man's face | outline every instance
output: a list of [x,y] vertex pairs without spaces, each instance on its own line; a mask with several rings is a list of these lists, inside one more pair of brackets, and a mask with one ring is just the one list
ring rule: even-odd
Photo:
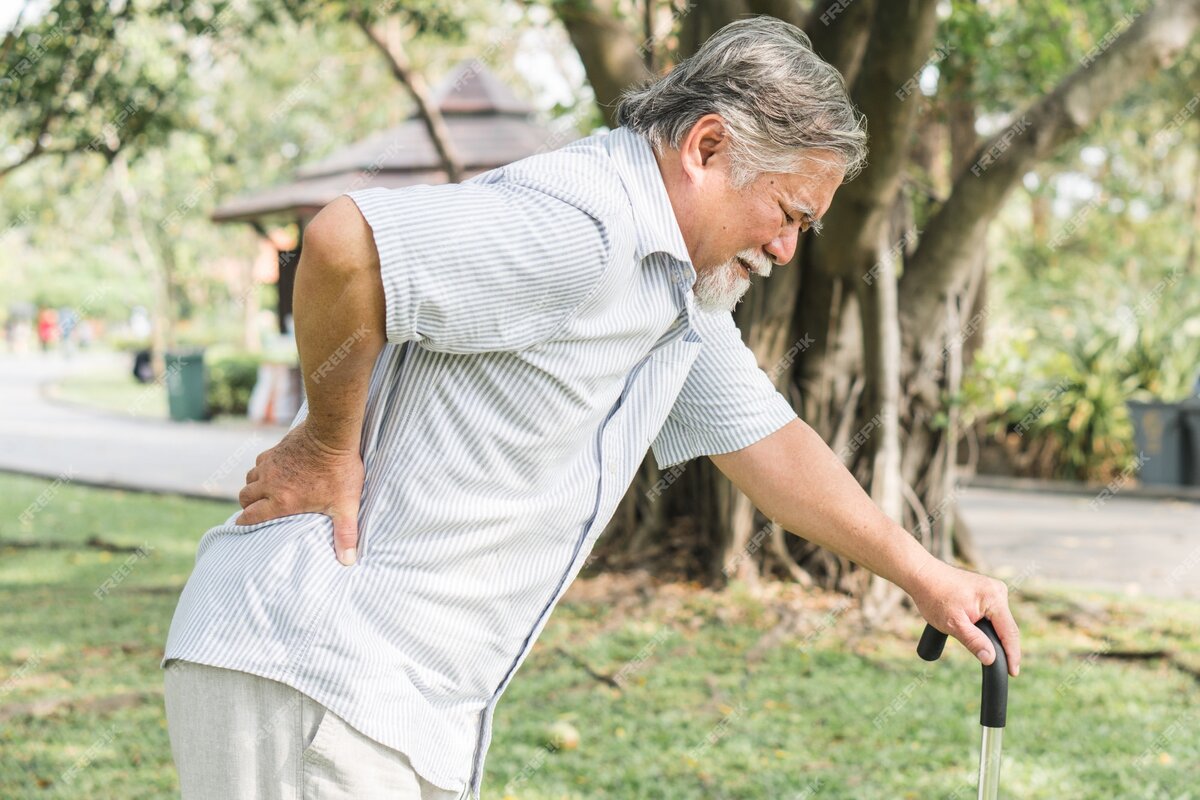
[[711,115],[699,121],[683,145],[664,166],[664,176],[676,179],[667,186],[698,276],[693,289],[699,307],[731,311],[750,286],[752,274],[768,277],[774,264],[786,264],[793,258],[800,233],[818,227],[845,175],[837,154],[813,149],[804,153],[794,173],[764,173],[744,187],[734,188],[730,176],[727,134],[719,116]]
[[823,154],[810,154],[815,157],[801,161],[803,172],[763,174],[744,188],[734,190],[727,182],[704,204],[711,214],[708,235],[701,241],[700,262],[695,262],[698,278],[693,290],[699,305],[704,308],[732,310],[750,287],[752,274],[768,278],[774,264],[786,264],[792,260],[800,233],[820,227],[820,218],[828,208],[844,174],[834,159],[832,165],[817,161]]

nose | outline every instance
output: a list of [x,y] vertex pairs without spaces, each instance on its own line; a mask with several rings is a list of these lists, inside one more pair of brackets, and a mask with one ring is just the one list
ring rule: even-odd
[[766,252],[774,259],[777,265],[783,265],[790,262],[794,256],[798,237],[798,229],[792,226],[787,226],[781,235],[772,240],[765,248]]

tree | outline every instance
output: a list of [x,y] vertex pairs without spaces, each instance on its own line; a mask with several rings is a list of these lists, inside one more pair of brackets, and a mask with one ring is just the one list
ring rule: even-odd
[[[1145,10],[1125,12],[1099,1],[1077,9],[1057,2],[1026,25],[1058,29],[1049,42],[1076,42],[1047,48],[1045,38],[1022,39],[1046,51],[1017,60],[1023,75],[984,74],[992,39],[1017,15],[1016,3],[955,2],[947,19],[939,20],[936,0],[836,0],[807,7],[783,0],[722,0],[674,11],[669,35],[651,37],[668,58],[684,57],[724,23],[749,12],[771,14],[804,27],[818,52],[844,73],[854,101],[870,121],[871,153],[868,169],[837,193],[821,237],[803,239],[794,265],[773,275],[769,292],[751,292],[736,314],[740,329],[763,365],[772,365],[780,387],[795,400],[800,416],[821,434],[877,502],[941,557],[971,556],[968,537],[955,534],[955,463],[960,432],[954,409],[962,374],[987,317],[985,235],[1007,196],[1024,174],[1093,124],[1105,109],[1181,57],[1200,24],[1200,0],[1161,0]],[[688,557],[701,559],[709,581],[734,576],[754,582],[764,570],[862,593],[869,578],[843,559],[767,525],[756,531],[754,509],[706,460],[676,475],[660,476],[649,461],[616,518],[605,555],[619,561],[651,541],[684,542]],[[634,18],[606,4],[562,1],[552,4],[577,45],[600,104],[608,108],[637,73],[629,54],[646,35]],[[1001,114],[1006,118],[986,139],[976,133],[980,124]],[[875,584],[881,611],[898,599]],[[1011,40],[1001,55],[1014,57]],[[930,77],[938,84],[926,95]]]

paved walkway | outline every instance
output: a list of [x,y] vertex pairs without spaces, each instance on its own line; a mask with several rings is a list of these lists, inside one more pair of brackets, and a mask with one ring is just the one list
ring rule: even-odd
[[1200,502],[1139,497],[1130,492],[1117,494],[1091,507],[1096,495],[1051,494],[977,487],[964,489],[959,496],[963,512],[989,573],[1013,583],[1043,579],[1135,595],[1139,594],[1200,600]]
[[[130,367],[126,356],[92,353],[67,360],[58,355],[0,356],[0,468],[56,478],[67,474],[75,482],[172,492],[234,501],[258,453],[274,445],[286,431],[286,426],[243,424],[180,423],[148,420],[47,401],[39,390],[40,384],[77,371],[111,369],[127,372]],[[1048,580],[1127,593],[1200,599],[1200,502],[1136,496],[1134,491],[1119,492],[1093,509],[1091,495],[974,487],[963,490],[959,499],[989,573],[1013,582]]]
[[[40,390],[42,384],[73,373],[110,369],[129,375],[133,363],[125,354],[80,352],[69,359],[57,353],[0,356],[0,469],[57,478],[66,476],[75,482],[180,493],[192,496],[235,500],[258,454],[274,445],[286,432],[287,426],[269,425],[158,421],[45,400]],[[146,392],[166,392],[162,385],[147,385]]]

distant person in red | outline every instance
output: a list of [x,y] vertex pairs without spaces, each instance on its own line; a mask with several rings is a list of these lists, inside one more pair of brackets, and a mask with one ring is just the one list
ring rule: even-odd
[[52,308],[44,308],[39,312],[38,319],[38,335],[42,351],[45,352],[49,350],[51,345],[57,338],[59,328],[58,323],[57,312]]

